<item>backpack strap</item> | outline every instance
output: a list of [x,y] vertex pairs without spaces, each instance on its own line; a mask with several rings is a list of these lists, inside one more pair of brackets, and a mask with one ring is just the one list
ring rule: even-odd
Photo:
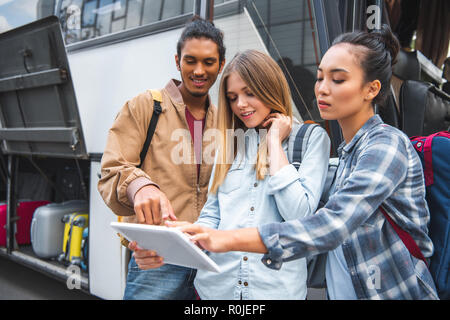
[[416,136],[410,137],[411,142],[418,142],[413,145],[417,152],[423,152],[424,161],[423,166],[425,183],[427,187],[434,183],[433,169],[432,154],[432,142],[435,137],[441,137],[450,138],[450,133],[447,131],[442,131],[434,133],[428,136]]
[[153,112],[149,125],[147,133],[147,136],[140,154],[140,164],[136,167],[140,168],[141,167],[143,163],[149,148],[153,135],[154,134],[159,117],[162,111],[161,103],[162,101],[162,96],[160,91],[152,90],[150,90],[154,101]]
[[402,229],[398,225],[387,213],[384,209],[384,208],[380,206],[379,208],[387,220],[391,225],[412,256],[413,256],[418,259],[423,261],[428,268],[428,264],[420,249],[411,235]]
[[449,132],[443,131],[439,132],[437,132],[431,135],[427,136],[425,140],[423,152],[424,152],[424,174],[426,185],[427,187],[433,184],[434,182],[433,168],[432,153],[432,142],[435,137],[440,136],[448,138],[450,138],[450,136]]
[[293,144],[292,155],[292,159],[291,164],[298,170],[304,155],[311,132],[319,125],[311,123],[304,123],[300,125],[300,126],[295,136]]
[[75,216],[70,215],[72,216],[69,219],[69,223],[70,225],[67,239],[66,246],[66,251],[64,254],[64,260],[69,263],[70,259],[71,241],[72,233],[75,220]]

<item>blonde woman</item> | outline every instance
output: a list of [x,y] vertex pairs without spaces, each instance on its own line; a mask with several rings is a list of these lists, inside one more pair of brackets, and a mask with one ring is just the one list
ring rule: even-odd
[[[265,54],[254,50],[237,54],[225,69],[220,85],[219,102],[218,128],[223,138],[216,159],[210,182],[210,192],[206,203],[196,224],[206,227],[223,230],[257,226],[271,222],[279,222],[301,218],[312,213],[316,210],[325,181],[329,157],[330,143],[327,133],[321,127],[313,130],[303,159],[298,171],[288,161],[287,157],[289,137],[301,124],[293,123],[291,100],[289,88],[282,71],[274,60]],[[219,274],[198,269],[194,284],[201,299],[305,299],[307,291],[306,282],[307,273],[305,258],[286,263],[281,270],[271,270],[261,263],[262,254],[234,252],[223,254],[210,253],[210,257],[224,270]],[[143,263],[140,267],[151,267]]]

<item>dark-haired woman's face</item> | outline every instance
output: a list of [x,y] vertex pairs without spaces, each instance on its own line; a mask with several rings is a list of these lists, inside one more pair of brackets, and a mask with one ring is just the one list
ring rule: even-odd
[[368,112],[367,108],[367,102],[368,86],[364,84],[364,74],[355,54],[351,52],[353,45],[344,44],[340,44],[332,47],[328,50],[322,59],[317,72],[317,80],[315,86],[315,93],[321,117],[326,120],[342,120],[356,116],[362,112]]

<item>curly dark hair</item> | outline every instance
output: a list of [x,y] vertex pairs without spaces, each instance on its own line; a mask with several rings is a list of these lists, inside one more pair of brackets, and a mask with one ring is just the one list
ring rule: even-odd
[[222,31],[216,27],[215,27],[214,23],[203,19],[198,16],[194,16],[191,21],[187,23],[178,41],[177,46],[177,53],[178,57],[181,57],[181,52],[183,48],[186,41],[193,38],[206,38],[211,40],[216,43],[218,47],[219,57],[219,65],[224,61],[226,48],[225,47],[223,41],[224,36]]

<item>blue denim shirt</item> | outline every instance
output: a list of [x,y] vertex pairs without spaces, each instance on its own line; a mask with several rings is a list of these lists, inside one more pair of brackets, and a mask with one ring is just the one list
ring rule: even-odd
[[326,268],[325,272],[327,291],[328,298],[331,300],[355,300],[357,299],[355,291],[352,282],[351,277],[345,258],[343,251],[342,246],[338,246],[337,248],[333,250],[328,252],[326,262]]
[[438,299],[434,283],[425,263],[411,255],[390,224],[379,209],[381,205],[398,225],[412,236],[426,258],[433,254],[433,245],[427,234],[430,217],[425,197],[425,187],[421,163],[407,136],[397,129],[383,123],[379,116],[375,115],[367,121],[348,144],[343,143],[339,148],[340,160],[336,178],[335,189],[326,205],[311,216],[283,223],[266,224],[257,228],[268,251],[261,261],[270,268],[280,269],[282,263],[332,250],[341,245],[356,295],[358,299]]
[[[329,251],[326,258],[325,275],[327,291],[327,295],[330,300],[356,300],[357,298],[352,282],[351,277],[345,258],[342,247],[340,244],[336,249]],[[334,193],[334,189],[335,185],[333,184],[330,189],[330,194]]]
[[[325,180],[329,156],[330,142],[325,130],[317,128],[311,134],[303,160],[298,172],[293,165],[286,165],[273,176],[268,176],[263,180],[257,180],[255,168],[257,150],[259,139],[257,132],[253,129],[246,130],[246,137],[245,155],[238,154],[217,194],[210,194],[196,224],[223,230],[257,226],[270,222],[280,222],[299,218],[315,212],[319,202]],[[208,254],[224,270],[219,274],[198,269],[194,284],[201,299],[251,299],[305,299],[307,291],[306,284],[306,260],[302,259],[286,263],[282,270],[270,270],[260,263],[263,254],[237,252]],[[283,143],[283,150],[288,153],[288,138]]]

